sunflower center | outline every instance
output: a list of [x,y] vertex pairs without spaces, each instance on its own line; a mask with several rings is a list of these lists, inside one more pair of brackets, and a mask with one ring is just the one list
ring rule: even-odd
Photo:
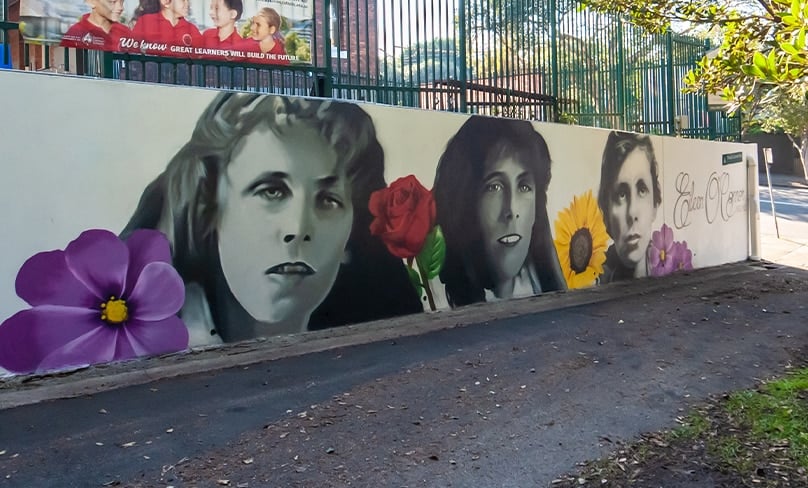
[[570,266],[575,273],[581,273],[585,271],[589,264],[592,254],[593,247],[592,236],[588,228],[579,228],[571,238],[569,250]]
[[110,324],[116,325],[122,323],[128,319],[128,309],[125,300],[114,297],[116,296],[111,296],[107,301],[101,304],[101,319]]

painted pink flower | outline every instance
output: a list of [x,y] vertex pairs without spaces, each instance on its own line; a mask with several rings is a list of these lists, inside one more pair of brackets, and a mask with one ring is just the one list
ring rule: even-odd
[[673,244],[675,260],[674,261],[674,270],[676,271],[693,270],[692,259],[692,251],[688,249],[686,240],[681,242],[676,241]]
[[177,314],[184,302],[184,284],[172,265],[169,244],[165,236],[155,230],[137,230],[124,242],[111,232],[104,230],[87,230],[64,249],[38,253],[27,260],[19,270],[16,281],[16,292],[33,308],[19,312],[0,324],[0,366],[15,373],[29,373],[173,352],[187,349],[189,332]]
[[648,251],[648,256],[649,274],[652,276],[664,276],[671,273],[674,269],[675,254],[673,244],[673,230],[664,223],[660,230],[653,232],[651,242]]

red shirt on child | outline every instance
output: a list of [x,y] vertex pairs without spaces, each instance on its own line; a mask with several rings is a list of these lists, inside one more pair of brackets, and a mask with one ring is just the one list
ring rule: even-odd
[[[161,13],[143,14],[138,18],[132,31],[133,37],[142,43],[143,41],[160,45],[165,44],[166,48],[152,47],[140,50],[149,54],[173,55],[169,46],[199,47],[203,44],[202,37],[197,27],[183,18],[179,19],[176,25],[172,25]],[[184,57],[188,54],[173,54]]]
[[[281,40],[276,39],[274,45],[270,51],[264,54],[264,56],[257,58],[248,56],[244,61],[251,62],[257,62],[270,64],[285,65],[291,64],[289,60],[286,56],[287,54],[284,46]],[[238,46],[234,46],[234,48],[239,49],[245,52],[256,53],[261,53],[260,41],[250,38],[245,38]],[[275,57],[277,56],[284,56],[282,57]]]
[[62,38],[60,46],[84,49],[102,50],[109,51],[124,51],[119,45],[120,38],[131,36],[131,31],[124,25],[119,22],[113,22],[108,33],[104,31],[101,27],[97,26],[89,21],[89,13],[82,16],[78,22],[69,28]]

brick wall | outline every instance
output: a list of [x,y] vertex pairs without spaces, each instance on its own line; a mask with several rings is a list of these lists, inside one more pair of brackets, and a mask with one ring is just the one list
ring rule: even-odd
[[[375,79],[377,74],[378,38],[376,3],[372,1],[360,0],[333,0],[334,10],[339,18],[339,32],[331,32],[333,43],[342,51],[342,56],[338,60],[336,46],[332,53],[332,65],[337,75],[344,75],[351,74]],[[322,0],[315,0],[315,34],[316,44],[313,48],[317,66],[324,66],[324,54],[326,47],[324,40],[324,21],[329,18]]]

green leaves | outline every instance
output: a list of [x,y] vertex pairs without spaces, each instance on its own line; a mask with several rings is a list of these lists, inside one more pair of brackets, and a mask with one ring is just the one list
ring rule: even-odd
[[424,273],[428,279],[432,279],[439,275],[445,259],[446,249],[445,239],[439,225],[436,225],[427,236],[426,240],[422,249],[416,258],[419,267]]
[[412,267],[412,260],[408,261],[407,269],[410,281],[418,294],[426,292],[430,300],[430,306],[433,311],[435,309],[432,300],[428,281],[438,276],[443,266],[445,260],[446,250],[445,238],[439,225],[435,225],[429,233],[420,252],[415,259],[418,267],[418,271]]

